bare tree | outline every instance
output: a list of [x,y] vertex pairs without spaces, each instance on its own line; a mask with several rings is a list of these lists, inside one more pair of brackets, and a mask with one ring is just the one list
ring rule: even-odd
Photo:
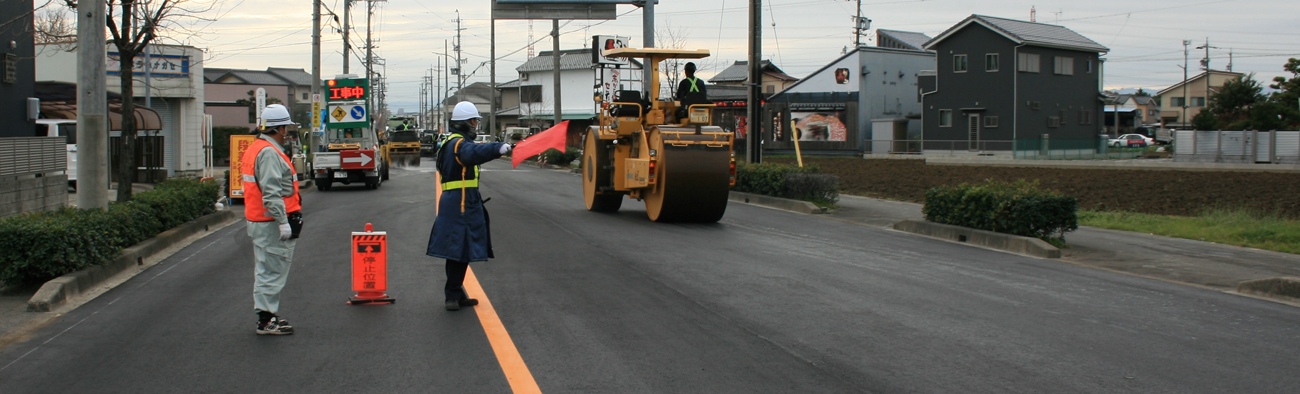
[[[711,58],[693,60],[671,59],[665,60],[661,65],[660,70],[662,74],[659,97],[664,98],[681,99],[674,96],[679,82],[684,78],[683,68],[686,63],[691,61],[695,62],[698,70],[707,70],[713,68],[714,62]],[[659,48],[672,49],[693,49],[691,48],[684,48],[691,29],[683,27],[674,28],[671,22],[665,22],[665,29],[656,29],[656,44]],[[650,65],[644,65],[648,71]],[[650,79],[646,78],[647,84]]]
[[188,20],[193,21],[203,20],[198,15],[213,8],[216,0],[107,0],[107,26],[111,35],[111,40],[119,54],[119,75],[123,100],[121,114],[121,144],[117,155],[118,173],[118,188],[117,201],[130,201],[132,194],[131,187],[136,174],[135,151],[137,132],[134,113],[135,109],[133,82],[136,56],[145,51],[148,45],[160,37],[172,32],[185,32],[187,27],[182,21]]
[[34,40],[36,45],[53,45],[60,50],[71,51],[76,48],[76,21],[69,12],[68,4],[55,4],[53,0],[49,0],[44,4],[34,9]]

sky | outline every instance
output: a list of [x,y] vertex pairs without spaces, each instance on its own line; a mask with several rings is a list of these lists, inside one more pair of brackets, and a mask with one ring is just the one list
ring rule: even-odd
[[[1037,22],[1065,26],[1107,47],[1103,84],[1108,89],[1145,88],[1152,91],[1183,81],[1184,40],[1189,40],[1191,75],[1197,75],[1207,39],[1212,68],[1223,70],[1231,52],[1233,71],[1254,74],[1265,86],[1276,76],[1289,75],[1281,69],[1289,57],[1300,57],[1300,2],[1289,0],[1160,0],[1138,1],[1104,0],[1072,1],[1048,0],[861,0],[862,15],[874,21],[864,41],[874,46],[875,28],[920,32],[934,37],[972,14],[979,14],[1028,21],[1034,8]],[[421,78],[443,57],[444,41],[454,46],[458,18],[466,73],[477,69],[465,83],[489,81],[490,27],[490,1],[390,0],[373,3],[372,31],[376,54],[384,59],[379,71],[387,77],[389,109],[415,111]],[[170,37],[162,42],[188,44],[205,49],[205,67],[257,69],[283,67],[311,69],[311,0],[216,0],[214,8],[201,14],[193,35]],[[770,0],[763,3],[763,56],[791,75],[801,79],[840,56],[854,42],[852,18],[857,2],[840,0]],[[737,60],[746,60],[748,0],[662,0],[655,8],[656,41],[662,48],[668,31],[681,38],[683,49],[708,49],[713,56],[702,62],[698,74],[706,79]],[[619,4],[617,20],[561,20],[561,49],[589,47],[592,35],[630,35],[632,47],[642,46],[642,9]],[[503,20],[496,21],[497,82],[516,79],[515,68],[526,61],[530,34],[529,21]],[[322,0],[327,18],[322,34],[322,76],[328,78],[342,71],[341,25],[327,15],[332,11],[342,19],[344,0]],[[551,20],[536,20],[531,27],[535,53],[551,50]],[[366,2],[356,1],[352,9],[354,47],[364,46]],[[351,59],[351,72],[360,74],[363,51]]]

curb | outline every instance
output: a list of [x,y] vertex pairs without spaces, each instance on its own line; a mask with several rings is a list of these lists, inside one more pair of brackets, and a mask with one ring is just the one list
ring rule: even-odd
[[235,211],[228,209],[204,216],[171,229],[123,250],[117,258],[103,264],[93,266],[47,281],[33,296],[27,303],[27,312],[48,312],[66,304],[69,300],[133,266],[143,265],[144,260],[195,234],[206,232],[212,227],[239,218]]
[[1300,278],[1294,277],[1280,277],[1274,278],[1246,281],[1239,284],[1237,291],[1241,293],[1261,296],[1295,302],[1300,302]]
[[739,202],[806,214],[819,214],[823,212],[821,208],[807,201],[789,199],[742,192],[731,191],[729,195],[729,201]]
[[913,220],[906,220],[894,224],[893,229],[963,243],[968,243],[1010,252],[1045,258],[1061,258],[1061,251],[1045,241],[1035,238],[994,232],[958,226]]

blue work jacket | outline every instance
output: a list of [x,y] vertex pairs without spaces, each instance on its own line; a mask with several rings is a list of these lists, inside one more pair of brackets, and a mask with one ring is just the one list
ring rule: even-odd
[[[484,261],[493,256],[490,237],[488,213],[484,208],[478,187],[466,186],[449,190],[444,187],[427,248],[427,255],[464,262]],[[437,158],[443,185],[462,180],[462,173],[468,179],[477,179],[477,166],[503,156],[500,152],[501,143],[479,143],[463,138],[461,132],[453,129],[453,136],[444,143]]]

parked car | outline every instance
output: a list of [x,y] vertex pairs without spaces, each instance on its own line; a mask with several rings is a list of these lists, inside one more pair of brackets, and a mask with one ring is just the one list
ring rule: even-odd
[[69,186],[76,190],[77,172],[77,163],[76,158],[77,146],[76,135],[77,121],[74,119],[37,119],[37,123],[36,136],[57,137],[64,137],[66,141],[66,149],[67,165],[66,174],[68,178]]
[[1108,140],[1111,147],[1143,147],[1155,145],[1155,140],[1149,137],[1138,134],[1125,134],[1113,139]]

